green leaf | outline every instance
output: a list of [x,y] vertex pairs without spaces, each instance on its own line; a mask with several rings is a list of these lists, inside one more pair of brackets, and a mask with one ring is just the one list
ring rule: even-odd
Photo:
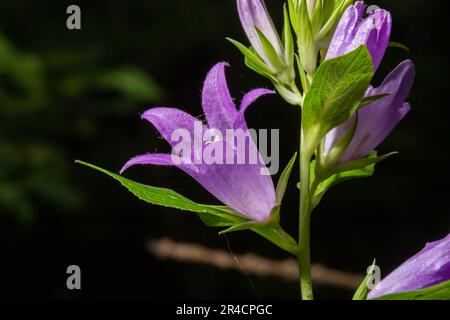
[[[305,133],[307,139],[317,144],[326,133],[348,120],[358,107],[369,85],[373,75],[373,67],[371,57],[365,45],[360,47],[349,53],[340,57],[328,60],[321,64],[316,73],[314,79],[304,100],[302,117],[302,122]],[[316,145],[311,146],[314,150]]]
[[248,220],[237,213],[228,207],[205,205],[194,202],[170,189],[154,187],[146,185],[133,181],[94,165],[77,160],[76,163],[80,164],[106,174],[119,182],[132,193],[141,200],[156,205],[178,209],[197,213],[203,222],[209,226],[216,227],[225,227],[244,222]]
[[376,264],[376,260],[374,258],[374,260],[364,279],[356,291],[354,295],[352,300],[366,300],[367,298],[368,292],[369,294],[368,282],[373,273],[372,271]]
[[450,300],[450,280],[431,287],[415,291],[398,293],[391,294],[376,298],[375,300]]
[[408,52],[409,54],[410,50],[406,45],[405,45],[401,43],[397,42],[395,42],[391,41],[390,43],[389,41],[389,47],[398,48],[402,49]]
[[276,199],[277,203],[281,204],[285,193],[290,176],[293,167],[295,163],[297,157],[297,153],[295,153],[284,170],[283,171],[278,181],[276,189]]

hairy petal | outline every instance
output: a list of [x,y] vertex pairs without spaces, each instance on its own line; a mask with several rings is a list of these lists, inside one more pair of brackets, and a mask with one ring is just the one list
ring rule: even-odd
[[370,95],[389,94],[389,95],[365,107],[358,111],[358,126],[355,135],[353,139],[340,161],[343,162],[359,158],[365,156],[377,147],[392,131],[410,110],[410,105],[405,102],[412,88],[415,76],[415,69],[414,64],[408,60],[403,62],[389,74],[380,87],[370,90]]
[[255,89],[247,93],[243,98],[241,103],[240,110],[234,122],[233,128],[236,129],[240,129],[247,130],[247,127],[245,119],[245,113],[248,107],[256,101],[256,100],[265,95],[271,94],[275,94],[275,91],[267,89],[259,88],[261,89]]
[[202,94],[202,105],[209,127],[223,131],[226,129],[232,128],[233,123],[238,113],[235,106],[229,91],[225,76],[225,67],[230,65],[224,62],[222,62],[215,65],[209,72],[204,83]]

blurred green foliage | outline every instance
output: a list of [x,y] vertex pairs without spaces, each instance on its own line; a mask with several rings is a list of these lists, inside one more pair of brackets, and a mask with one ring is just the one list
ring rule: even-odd
[[[83,206],[83,192],[73,184],[70,167],[73,162],[69,155],[68,142],[77,141],[78,137],[88,138],[95,133],[96,126],[95,117],[84,117],[82,111],[90,105],[89,101],[95,97],[96,115],[127,113],[143,102],[155,102],[161,98],[162,90],[148,74],[132,66],[123,66],[111,69],[98,67],[98,62],[102,57],[99,50],[54,50],[44,55],[23,53],[0,33],[0,215],[8,215],[25,223],[31,223],[36,218],[37,208],[51,208],[60,213],[69,213]],[[74,112],[62,107],[62,101],[72,101],[81,112]]]

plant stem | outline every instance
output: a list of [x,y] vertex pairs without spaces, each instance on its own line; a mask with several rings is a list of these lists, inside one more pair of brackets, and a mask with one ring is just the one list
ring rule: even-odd
[[310,168],[311,152],[307,150],[305,141],[303,141],[303,135],[301,136],[300,159],[300,196],[299,219],[299,252],[297,257],[299,266],[299,275],[302,300],[313,300],[313,295],[311,273],[310,244],[310,218],[311,214],[310,199]]

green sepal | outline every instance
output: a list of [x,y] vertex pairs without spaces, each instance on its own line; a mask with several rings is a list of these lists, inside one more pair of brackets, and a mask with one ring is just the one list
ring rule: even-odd
[[299,73],[302,86],[304,92],[306,92],[308,91],[310,86],[310,82],[302,66],[301,59],[298,55],[295,55],[296,59]]
[[288,0],[288,6],[291,23],[294,29],[295,33],[299,34],[298,33],[302,31],[301,30],[300,21],[298,17],[299,13],[298,12],[298,0]]
[[268,219],[265,221],[248,220],[243,222],[237,223],[228,228],[218,233],[221,235],[233,232],[247,230],[251,230],[255,228],[258,228],[263,227],[267,225],[276,225],[279,223],[279,219],[280,205],[276,205],[272,210],[270,214]]
[[286,67],[284,62],[275,49],[272,45],[269,39],[265,36],[263,32],[256,27],[255,28],[255,29],[260,39],[261,44],[265,54],[266,54],[267,58],[272,66],[276,69],[277,73],[285,69],[285,67]]
[[300,97],[287,88],[281,83],[276,80],[273,83],[277,91],[281,96],[284,99],[290,104],[293,105],[301,105],[302,102]]
[[[358,124],[358,115],[359,114],[355,113],[355,119],[352,119],[353,123],[352,125],[342,137],[335,145],[330,151],[328,155],[323,159],[321,159],[320,165],[323,166],[327,172],[327,168],[331,168],[335,166],[350,144],[356,132]],[[320,156],[324,152],[320,151]],[[318,167],[315,171],[317,172]]]
[[374,151],[370,153],[368,157],[352,161],[347,162],[341,165],[335,167],[334,171],[335,173],[349,171],[354,170],[372,165],[382,161],[388,158],[398,154],[398,152],[392,152],[378,157],[376,151]]
[[373,269],[376,265],[376,260],[374,259],[372,264],[369,268],[365,277],[356,291],[352,299],[353,300],[366,300],[369,292],[368,283],[369,280],[372,275],[372,271]]
[[307,73],[312,74],[316,70],[317,66],[318,49],[317,49],[315,41],[312,27],[308,11],[306,0],[301,0],[298,9],[299,28],[296,32],[297,34],[299,57],[300,55],[303,68]]
[[380,297],[373,299],[374,300],[450,300],[450,280],[431,287],[415,291],[405,292],[390,294]]
[[345,11],[348,7],[350,5],[353,3],[353,0],[342,0],[336,5],[335,5],[334,9],[331,15],[328,20],[324,24],[321,29],[318,33],[318,37],[317,37],[319,41],[328,37],[329,37],[330,34],[334,33],[334,31],[341,17]]
[[388,45],[390,47],[395,48],[399,48],[404,50],[409,53],[410,51],[409,47],[408,47],[405,45],[401,43],[397,42],[390,41]]
[[280,205],[276,205],[273,209],[268,220],[266,221],[249,221],[236,224],[229,228],[220,232],[219,235],[227,234],[233,232],[239,231],[250,230],[256,233],[265,238],[282,249],[294,255],[298,255],[298,246],[295,240],[287,233],[282,229],[279,223],[280,215]]
[[257,69],[256,70],[252,68],[255,71],[265,76],[268,75],[274,75],[276,70],[272,70],[272,68],[266,65],[258,55],[254,52],[241,43],[235,40],[230,38],[225,38],[229,41],[238,49],[251,64],[253,66]]
[[276,189],[276,200],[278,204],[281,204],[288,184],[292,169],[295,163],[297,157],[297,153],[295,153],[284,170],[283,171],[278,181]]
[[312,161],[310,167],[310,174],[311,186],[314,192],[313,199],[313,207],[317,206],[324,195],[330,188],[345,181],[354,179],[371,177],[375,170],[375,164],[393,155],[398,154],[395,152],[378,157],[376,151],[373,151],[365,158],[349,162],[336,167],[325,174],[322,172],[322,176],[317,176],[316,165],[316,161]]
[[360,109],[383,98],[390,95],[391,94],[379,94],[381,95],[376,95],[365,97],[362,99],[357,109],[359,110]]
[[293,66],[294,60],[294,54],[295,48],[294,41],[292,33],[288,10],[287,9],[286,5],[285,3],[283,12],[284,14],[284,20],[283,41],[285,52],[286,65],[290,67]]

